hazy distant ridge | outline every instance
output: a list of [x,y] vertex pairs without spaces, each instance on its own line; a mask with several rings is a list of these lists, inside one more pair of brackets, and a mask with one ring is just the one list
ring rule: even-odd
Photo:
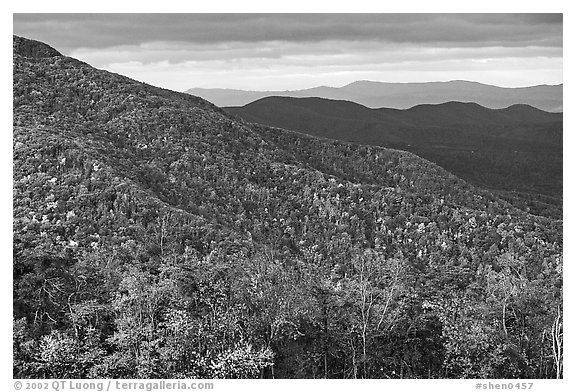
[[287,91],[250,91],[230,89],[215,89],[193,88],[185,92],[201,97],[219,106],[242,106],[259,99],[271,96],[304,97],[315,97],[350,101],[361,104],[370,108],[378,108],[385,107],[389,108],[406,109],[421,104],[438,104],[452,101],[469,102],[477,103],[488,108],[497,109],[505,108],[515,104],[527,104],[542,110],[553,112],[561,112],[563,108],[563,85],[542,85],[518,88],[507,88],[466,81],[433,82],[425,83],[393,83],[366,81],[357,81],[339,88],[322,86],[308,89]]

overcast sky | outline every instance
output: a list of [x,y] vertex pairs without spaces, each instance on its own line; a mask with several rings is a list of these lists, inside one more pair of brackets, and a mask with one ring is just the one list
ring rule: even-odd
[[325,85],[338,87],[357,80],[400,82],[442,81],[462,79],[509,87],[562,83],[562,14],[248,14],[14,14],[14,34],[46,42],[63,53],[102,68],[152,84],[180,91],[193,87],[274,90],[296,89]]

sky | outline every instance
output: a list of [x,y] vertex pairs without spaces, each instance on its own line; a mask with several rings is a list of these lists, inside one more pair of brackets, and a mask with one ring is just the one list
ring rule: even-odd
[[323,85],[337,87],[359,80],[370,80],[388,82],[414,82],[468,80],[506,87],[563,83],[563,14],[373,14],[13,14],[13,33],[45,42],[66,55],[74,57],[95,66],[154,85],[180,91],[195,87],[212,88],[233,88],[249,90],[293,90]]

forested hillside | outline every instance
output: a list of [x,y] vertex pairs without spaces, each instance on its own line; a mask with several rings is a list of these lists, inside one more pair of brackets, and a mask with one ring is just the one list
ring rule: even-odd
[[406,110],[384,108],[371,109],[352,102],[312,98],[268,97],[242,107],[230,107],[225,110],[250,122],[300,131],[311,135],[364,144],[396,148],[412,152],[441,166],[457,176],[478,186],[497,192],[517,207],[531,213],[560,219],[562,215],[562,175],[563,133],[562,113],[548,113],[526,105],[516,105],[503,109],[489,109],[474,103],[450,102],[438,105],[419,105]]
[[14,36],[14,170],[13,174],[14,378],[272,378],[553,378],[562,376],[562,221],[525,213],[487,191],[477,189],[434,164],[408,152],[320,139],[280,129],[240,122],[201,98],[149,86],[64,56],[42,44]]

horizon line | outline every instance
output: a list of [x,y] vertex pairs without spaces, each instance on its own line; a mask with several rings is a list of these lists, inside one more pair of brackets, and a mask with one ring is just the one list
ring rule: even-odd
[[301,91],[318,88],[325,88],[338,89],[346,87],[355,83],[363,82],[383,84],[424,84],[445,83],[464,82],[505,89],[520,89],[538,87],[552,87],[563,86],[563,82],[554,84],[543,83],[523,86],[504,86],[471,80],[461,79],[441,80],[421,82],[400,82],[382,81],[363,79],[359,79],[340,86],[317,85],[298,89],[275,89],[253,90],[239,88],[223,87],[191,87],[184,90],[181,92],[186,92],[190,90],[231,90],[249,92],[262,92],[266,93],[271,92],[280,92]]

